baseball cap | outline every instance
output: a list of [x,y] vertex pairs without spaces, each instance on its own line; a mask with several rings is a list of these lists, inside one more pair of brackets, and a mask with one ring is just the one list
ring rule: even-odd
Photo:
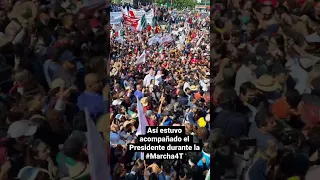
[[37,127],[35,126],[30,125],[27,120],[20,120],[22,121],[17,121],[11,124],[8,129],[7,133],[10,138],[16,138],[24,136],[31,136],[35,134],[37,130]]

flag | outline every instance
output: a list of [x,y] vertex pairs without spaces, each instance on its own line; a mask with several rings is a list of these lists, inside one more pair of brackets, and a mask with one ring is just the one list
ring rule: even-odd
[[206,176],[205,180],[210,180],[210,169],[209,169],[206,175]]
[[135,17],[134,11],[130,9],[129,12],[129,16],[134,17]]
[[116,31],[115,36],[117,37],[121,37],[125,34],[124,33],[123,29],[119,29],[121,30]]
[[122,13],[126,15],[129,15],[128,8],[126,7],[122,7]]
[[156,51],[159,53],[161,53],[163,51],[163,47],[162,46]]
[[140,31],[145,28],[147,24],[146,23],[146,18],[144,14],[138,22],[138,27],[137,25],[136,30]]
[[137,59],[135,63],[135,65],[142,64],[144,64],[146,60],[146,55],[145,50]]
[[143,109],[143,107],[138,97],[136,95],[137,101],[137,112],[139,124],[139,126],[138,126],[136,135],[138,136],[139,135],[145,135],[146,133],[146,127],[149,126],[148,122],[145,116]]
[[200,44],[204,36],[204,33],[200,38],[196,44],[196,46],[197,48]]
[[147,32],[150,32],[152,30],[152,26],[150,25],[148,25],[147,28]]
[[110,24],[114,25],[112,24],[118,24],[122,22],[123,18],[123,12],[110,12]]
[[172,34],[167,34],[163,36],[162,36],[160,40],[159,41],[160,45],[161,44],[173,41],[173,39],[171,35]]
[[[150,125],[149,124],[144,113],[143,107],[138,97],[136,95],[137,101],[137,107],[139,126],[138,126],[136,134],[137,136],[141,135],[145,135],[146,133],[146,127]],[[141,160],[144,160],[144,152],[141,152],[141,157],[140,155]]]
[[169,23],[168,28],[168,33],[171,34],[171,23]]
[[186,39],[186,37],[184,33],[180,35],[179,38],[179,42],[182,44],[184,44]]
[[84,109],[85,113],[87,128],[87,137],[88,145],[87,143],[88,150],[89,162],[89,166],[91,178],[93,180],[99,180],[107,178],[105,177],[110,177],[110,166],[108,165],[107,146],[96,126],[89,116],[89,113],[87,108]]
[[152,27],[154,28],[156,25],[156,19],[157,18],[153,17],[152,22]]

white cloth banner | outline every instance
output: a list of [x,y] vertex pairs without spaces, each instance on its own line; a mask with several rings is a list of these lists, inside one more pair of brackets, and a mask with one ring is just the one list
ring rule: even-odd
[[122,7],[122,13],[126,15],[129,15],[127,7]]
[[199,46],[204,36],[204,33],[197,42],[196,45],[197,48]]
[[161,34],[158,34],[148,39],[148,45],[150,46],[159,42],[161,38]]
[[166,42],[170,42],[174,40],[173,39],[171,35],[169,34],[164,35],[160,40],[159,43],[162,44]]
[[123,19],[123,13],[121,12],[110,12],[110,24],[117,24],[121,23],[121,22]]
[[139,19],[144,15],[145,15],[146,12],[142,9],[137,9],[129,8],[129,13],[131,17],[133,14],[135,18],[139,18]]
[[135,65],[142,64],[144,64],[146,61],[146,54],[144,51],[137,59],[135,63]]
[[113,30],[115,31],[119,31],[123,28],[122,27],[121,23],[116,23],[118,24],[113,24],[112,27]]
[[116,41],[122,44],[126,41],[124,40],[123,36],[118,36],[120,37],[115,38]]
[[146,18],[153,18],[154,16],[154,10],[152,9],[147,12],[145,12]]
[[184,45],[186,38],[185,34],[181,34],[183,35],[179,36],[179,41],[182,45],[183,43]]
[[[138,136],[141,135],[145,135],[146,133],[146,129],[148,125],[149,127],[149,125],[143,110],[143,107],[138,97],[136,95],[137,101],[137,108],[138,116],[139,126],[138,126],[136,135]],[[144,160],[144,154],[145,153],[141,152],[141,159]]]
[[110,167],[108,164],[107,145],[103,139],[101,135],[93,121],[89,116],[88,108],[84,108],[86,120],[87,128],[88,146],[89,166],[91,178],[93,180],[100,180],[110,176]]
[[152,25],[152,23],[154,16],[154,10],[152,9],[147,12],[145,12],[145,15],[147,24]]

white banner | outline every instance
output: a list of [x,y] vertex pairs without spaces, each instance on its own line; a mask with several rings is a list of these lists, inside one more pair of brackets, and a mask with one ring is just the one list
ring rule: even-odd
[[154,16],[154,10],[152,9],[147,12],[145,12],[146,18],[153,18]]
[[134,16],[135,18],[139,18],[140,19],[146,12],[142,9],[136,9],[130,8],[129,11],[130,16]]
[[148,45],[150,46],[159,42],[161,38],[161,34],[158,34],[148,39]]
[[152,25],[152,23],[154,15],[154,10],[152,9],[147,12],[145,12],[145,15],[147,24]]
[[164,35],[160,40],[159,43],[162,44],[166,42],[170,42],[174,40],[173,39],[171,35],[169,34]]
[[110,12],[110,24],[117,24],[121,23],[121,22],[123,19],[123,13],[121,12]]
[[182,45],[183,43],[184,45],[186,38],[185,34],[181,34],[183,35],[179,36],[179,41]]
[[146,54],[144,51],[137,59],[135,63],[135,65],[142,64],[144,64],[146,60]]

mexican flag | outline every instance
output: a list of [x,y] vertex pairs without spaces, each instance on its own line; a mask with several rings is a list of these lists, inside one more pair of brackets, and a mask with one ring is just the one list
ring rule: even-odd
[[169,23],[168,28],[168,32],[170,35],[171,31],[171,23]]
[[136,30],[140,31],[146,27],[147,26],[146,19],[145,15],[144,14],[138,22],[138,26],[137,24]]
[[119,37],[124,35],[124,33],[123,29],[121,29],[117,31],[116,30],[115,35],[117,37]]
[[153,29],[156,25],[156,19],[157,18],[153,17],[152,22],[152,27]]
[[163,47],[161,47],[156,51],[159,53],[161,53],[163,51]]
[[152,30],[152,26],[151,25],[147,25],[147,32],[150,32]]

